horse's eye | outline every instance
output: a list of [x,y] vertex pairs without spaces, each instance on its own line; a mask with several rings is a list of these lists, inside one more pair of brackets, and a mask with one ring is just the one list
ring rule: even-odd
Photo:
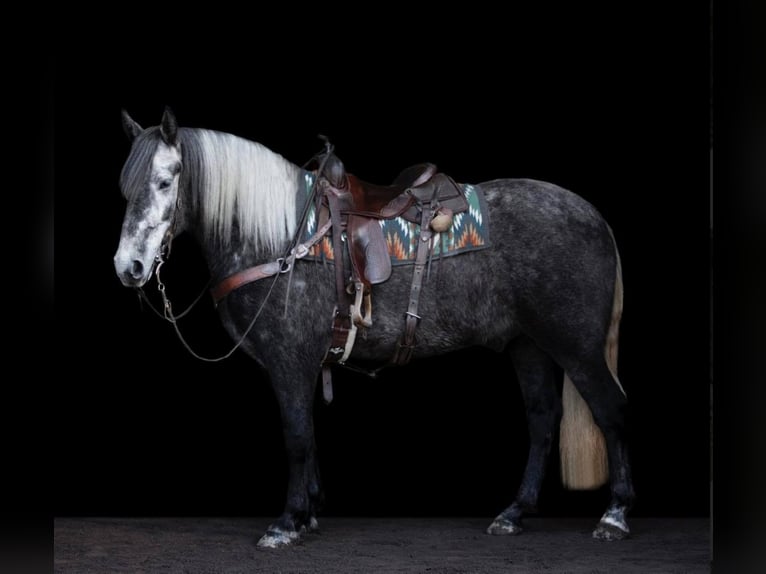
[[171,184],[171,180],[163,180],[159,182],[158,187],[161,190],[166,190],[170,188]]

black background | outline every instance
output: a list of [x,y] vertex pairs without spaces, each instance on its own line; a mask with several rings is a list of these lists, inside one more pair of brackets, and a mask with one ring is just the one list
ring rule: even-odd
[[[214,42],[200,30],[156,29],[156,39],[97,41],[55,55],[47,87],[54,118],[55,196],[55,358],[39,357],[61,379],[54,392],[55,514],[202,515],[278,515],[286,486],[286,465],[277,407],[264,374],[241,353],[219,364],[200,363],[186,352],[170,326],[139,305],[134,293],[121,286],[112,267],[125,203],[118,190],[118,175],[130,147],[119,122],[122,107],[144,126],[158,124],[165,104],[173,108],[180,125],[217,129],[255,140],[300,165],[321,147],[316,134],[327,134],[349,170],[366,180],[387,182],[407,165],[429,160],[459,181],[476,183],[499,177],[529,177],[553,182],[580,194],[596,206],[613,227],[623,261],[625,303],[620,346],[620,378],[629,396],[632,457],[637,498],[634,516],[708,516],[710,496],[710,174],[709,23],[704,5],[698,15],[622,8],[607,12],[559,11],[527,17],[456,14],[442,23],[420,17],[361,16],[350,25],[261,26],[247,37],[224,33]],[[524,411],[511,366],[492,352],[473,350],[383,373],[377,381],[340,370],[335,377],[335,403],[316,407],[317,441],[329,515],[495,515],[513,500],[527,454]],[[204,286],[207,276],[194,244],[182,236],[163,272],[175,310],[183,309]],[[553,460],[539,506],[545,515],[601,514],[609,492],[573,493],[561,489]],[[180,326],[193,348],[205,356],[219,356],[231,348],[207,297]]]

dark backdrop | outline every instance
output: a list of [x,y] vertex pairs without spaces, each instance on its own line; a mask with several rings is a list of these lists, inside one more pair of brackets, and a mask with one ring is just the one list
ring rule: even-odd
[[[186,352],[171,327],[140,306],[134,293],[120,285],[112,267],[125,203],[118,190],[118,174],[130,148],[119,123],[122,107],[144,126],[158,124],[165,104],[172,107],[181,125],[224,130],[260,142],[299,165],[321,148],[316,134],[327,134],[349,170],[368,181],[389,182],[404,166],[429,160],[461,182],[479,182],[501,177],[528,177],[554,182],[587,198],[612,224],[624,267],[625,304],[620,351],[620,376],[630,401],[631,448],[637,500],[633,515],[708,515],[710,495],[710,241],[708,24],[704,8],[696,15],[628,11],[605,14],[557,13],[533,20],[456,17],[448,23],[364,21],[368,31],[333,41],[313,28],[263,30],[235,48],[228,41],[195,43],[181,34],[136,46],[129,39],[65,50],[55,57],[49,86],[55,124],[55,358],[48,366],[67,383],[54,386],[54,514],[203,515],[278,515],[286,484],[286,466],[277,407],[264,374],[241,353],[217,364],[200,363]],[[315,407],[320,463],[327,496],[326,515],[495,515],[511,502],[521,477],[527,450],[524,411],[511,366],[490,351],[471,350],[384,373],[376,380],[341,370],[335,376],[335,403]],[[183,309],[204,286],[207,276],[194,244],[182,236],[163,272],[175,310]],[[560,488],[553,459],[539,508],[545,515],[601,514],[608,499],[607,490],[576,494]],[[202,355],[219,356],[231,348],[207,297],[181,326],[191,345]]]

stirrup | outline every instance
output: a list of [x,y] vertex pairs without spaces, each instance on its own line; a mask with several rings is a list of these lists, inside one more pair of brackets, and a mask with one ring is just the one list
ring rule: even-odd
[[[356,295],[354,304],[352,304],[351,309],[352,322],[357,326],[368,327],[372,327],[371,306],[371,293],[364,295],[364,286],[362,282],[355,282],[355,287]],[[364,315],[361,314],[360,310],[362,303],[362,298],[364,301]]]

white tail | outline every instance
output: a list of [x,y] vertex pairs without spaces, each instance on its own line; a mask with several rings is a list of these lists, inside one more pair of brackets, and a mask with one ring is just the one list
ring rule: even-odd
[[[597,488],[608,480],[608,466],[605,441],[602,432],[594,422],[590,409],[565,372],[562,399],[563,412],[560,428],[560,453],[562,482],[566,488],[577,490],[589,490]],[[623,305],[623,288],[620,258],[617,252],[617,264],[612,316],[605,346],[605,357],[609,369],[620,390],[625,394],[617,376],[617,369],[619,326]]]

